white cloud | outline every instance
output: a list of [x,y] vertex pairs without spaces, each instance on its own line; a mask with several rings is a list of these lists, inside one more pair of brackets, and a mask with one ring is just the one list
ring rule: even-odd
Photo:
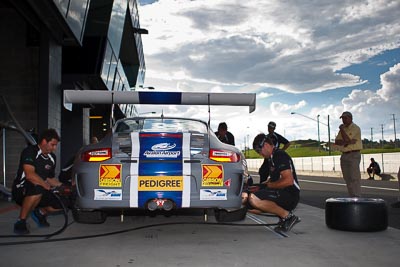
[[400,8],[400,1],[360,1],[356,3],[350,0],[308,2],[290,1],[252,1],[212,0],[206,1],[162,0],[149,5],[142,6],[140,10],[142,26],[149,29],[149,35],[143,37],[147,65],[149,70],[147,77],[152,78],[167,76],[171,79],[180,80],[211,81],[223,84],[249,84],[256,83],[292,92],[321,91],[341,87],[358,85],[364,82],[359,77],[349,74],[336,74],[335,71],[364,60],[385,50],[399,46],[400,22],[397,18],[397,12]]
[[[141,26],[149,30],[149,35],[142,35],[146,64],[146,84],[162,91],[231,92],[257,92],[257,110],[249,115],[246,108],[211,107],[211,124],[214,129],[220,121],[226,121],[229,128],[242,144],[247,136],[253,137],[260,131],[265,131],[269,120],[274,120],[279,125],[276,130],[290,138],[315,138],[315,121],[290,115],[291,111],[307,110],[306,115],[315,119],[319,113],[321,123],[326,123],[329,114],[333,136],[337,129],[340,115],[345,109],[353,112],[355,121],[362,127],[364,138],[369,138],[368,132],[372,126],[377,133],[381,124],[385,124],[385,135],[391,136],[390,114],[398,112],[400,104],[400,64],[395,65],[387,72],[381,75],[382,86],[377,92],[375,87],[368,90],[355,89],[343,96],[339,88],[368,86],[369,81],[351,73],[338,73],[344,68],[363,62],[387,50],[400,47],[400,21],[398,17],[400,1],[380,0],[361,1],[345,0],[296,1],[264,0],[243,1],[239,0],[158,0],[139,7]],[[156,107],[172,114],[208,119],[208,107]],[[323,105],[308,101],[306,92],[322,92],[335,89],[338,93],[337,102],[327,99]],[[270,87],[276,90],[299,94],[298,100],[289,102],[285,99],[276,100],[278,94],[269,92]],[[327,139],[327,129],[321,129],[321,138]]]

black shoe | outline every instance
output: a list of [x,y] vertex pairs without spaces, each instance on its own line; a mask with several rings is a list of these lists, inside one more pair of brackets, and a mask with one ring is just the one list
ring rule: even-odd
[[36,222],[39,227],[49,227],[50,225],[47,221],[46,216],[41,213],[39,208],[35,208],[31,213],[31,216],[34,221]]
[[286,218],[281,220],[278,224],[278,226],[273,230],[280,232],[287,232],[291,230],[295,224],[299,223],[301,220],[301,219],[293,214],[291,214]]
[[25,220],[18,220],[14,225],[14,233],[20,235],[30,234],[29,233],[29,229],[28,231],[27,225]]
[[374,178],[373,177],[369,177],[368,180],[374,180]]

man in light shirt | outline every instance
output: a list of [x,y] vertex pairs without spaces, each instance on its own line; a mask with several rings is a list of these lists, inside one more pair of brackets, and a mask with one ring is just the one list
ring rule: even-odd
[[343,123],[339,127],[339,132],[335,140],[335,144],[341,148],[342,154],[340,159],[340,163],[343,177],[347,185],[348,192],[351,197],[361,197],[361,177],[360,168],[361,154],[360,152],[363,148],[361,138],[361,132],[360,127],[353,123],[353,117],[351,113],[347,111],[342,113],[341,118]]

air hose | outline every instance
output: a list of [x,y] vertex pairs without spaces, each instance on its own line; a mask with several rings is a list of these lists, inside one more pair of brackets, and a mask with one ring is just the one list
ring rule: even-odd
[[[67,228],[68,224],[68,208],[67,208],[62,200],[59,195],[59,190],[60,189],[56,188],[50,191],[55,197],[59,202],[62,208],[64,219],[64,225],[58,230],[52,233],[44,235],[33,235],[29,234],[23,235],[0,235],[0,238],[21,237],[40,237],[49,238],[53,236],[57,235],[61,233]],[[1,242],[0,245],[2,244]]]
[[[52,239],[36,240],[16,242],[10,242],[0,243],[0,246],[21,245],[25,244],[44,243],[54,242],[67,241],[85,239],[103,237],[113,235],[150,228],[155,227],[174,225],[203,225],[226,226],[237,226],[241,227],[246,226],[246,227],[265,226],[274,226],[278,223],[268,224],[244,224],[226,223],[216,222],[218,223],[202,222],[168,222],[166,223],[152,224],[125,229],[106,233],[90,235],[78,236]],[[28,235],[31,236],[33,235]],[[11,236],[14,237],[16,236]]]

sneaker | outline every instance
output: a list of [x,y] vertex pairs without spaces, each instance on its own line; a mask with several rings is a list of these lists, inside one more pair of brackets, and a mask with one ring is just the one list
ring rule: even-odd
[[31,212],[31,216],[32,218],[36,223],[39,227],[48,227],[51,225],[47,222],[46,217],[48,216],[43,215],[38,207]]
[[29,234],[29,231],[27,227],[26,220],[18,220],[14,225],[14,232],[15,234],[22,235]]
[[281,219],[277,227],[276,226],[274,230],[280,232],[287,232],[291,230],[295,224],[299,223],[301,220],[301,219],[293,214],[290,214],[287,218],[283,219]]

